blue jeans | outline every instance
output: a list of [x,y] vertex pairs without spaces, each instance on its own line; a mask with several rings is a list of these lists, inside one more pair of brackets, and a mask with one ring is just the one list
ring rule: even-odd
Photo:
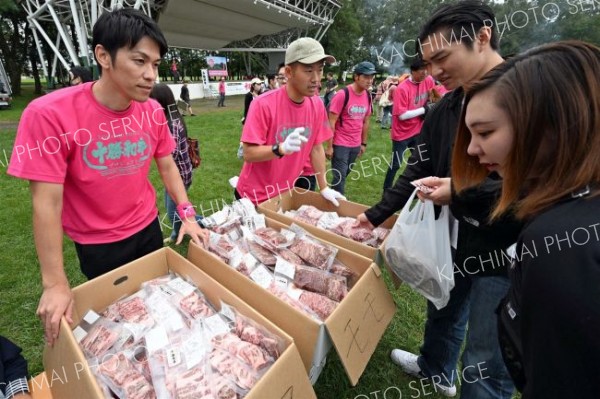
[[495,311],[501,301],[506,295],[510,286],[509,278],[503,276],[485,277],[471,276],[470,308],[466,343],[462,358],[462,366],[461,399],[511,399],[514,390],[514,386],[503,360],[498,342],[497,327],[497,320]]
[[385,106],[387,107],[383,107],[383,115],[382,119],[381,124],[382,129],[389,129],[391,125],[391,120],[392,114],[391,116],[392,110],[392,106]]
[[[461,347],[465,336],[466,326],[469,313],[469,295],[471,283],[469,278],[455,274],[455,285],[451,292],[448,304],[439,311],[431,302],[427,301],[427,318],[425,326],[424,339],[418,360],[418,364],[424,376],[429,377],[444,386],[452,386],[456,377],[456,369]],[[493,313],[489,317],[496,317]]]
[[405,156],[404,153],[406,149],[415,145],[417,136],[414,136],[408,139],[400,141],[393,140],[393,144],[392,159],[385,178],[383,188],[384,190],[392,186],[394,182],[395,176],[402,163],[408,160],[409,156]]
[[345,191],[345,184],[346,178],[350,171],[360,151],[361,146],[355,147],[349,147],[333,145],[332,170],[333,176],[331,188],[343,194]]

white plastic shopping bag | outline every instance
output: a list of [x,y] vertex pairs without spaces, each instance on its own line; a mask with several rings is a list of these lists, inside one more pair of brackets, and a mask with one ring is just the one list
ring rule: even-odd
[[430,201],[416,201],[416,205],[411,208],[417,190],[415,190],[400,214],[388,238],[384,251],[384,255],[391,269],[399,278],[434,304],[438,310],[442,308],[448,303],[451,290],[454,286],[453,266],[451,250],[449,227],[449,210],[447,206],[443,206],[439,218],[435,219],[434,204]]

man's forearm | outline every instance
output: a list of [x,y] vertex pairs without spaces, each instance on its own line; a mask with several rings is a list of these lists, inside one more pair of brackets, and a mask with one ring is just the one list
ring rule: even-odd
[[[260,162],[272,160],[278,158],[273,151],[271,145],[258,145],[243,143],[243,158],[245,162]],[[279,148],[280,153],[282,148]]]
[[43,288],[47,288],[59,285],[64,285],[68,286],[68,280],[64,270],[63,247],[62,208],[62,186],[53,184],[35,182],[31,182],[30,188],[32,193],[33,213],[33,231],[36,250],[40,264]]
[[325,159],[325,155],[322,144],[316,144],[311,151],[311,163],[316,173],[316,177],[320,190],[322,190],[328,186],[326,179],[325,172],[325,167],[326,163]]

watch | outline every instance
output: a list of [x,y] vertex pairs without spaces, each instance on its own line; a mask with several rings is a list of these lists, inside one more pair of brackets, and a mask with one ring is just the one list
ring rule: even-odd
[[271,149],[274,154],[279,158],[281,158],[285,155],[283,154],[281,154],[279,150],[279,144],[274,144]]
[[367,147],[367,143],[363,143],[365,142],[361,143],[361,146]]

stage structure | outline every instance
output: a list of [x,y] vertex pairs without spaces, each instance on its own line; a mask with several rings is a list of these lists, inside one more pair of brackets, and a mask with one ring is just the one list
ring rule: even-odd
[[[157,21],[171,47],[232,51],[259,51],[281,54],[290,42],[301,36],[310,36],[320,41],[342,5],[336,0],[19,0],[20,4],[27,12],[27,17],[40,58],[44,74],[48,77],[56,77],[59,66],[68,71],[72,66],[92,66],[94,61],[91,45],[92,27],[99,16],[105,11],[122,7],[139,9]],[[42,49],[42,40],[53,50],[52,60],[47,60]],[[43,26],[49,23],[56,28],[55,37],[51,37]]]

